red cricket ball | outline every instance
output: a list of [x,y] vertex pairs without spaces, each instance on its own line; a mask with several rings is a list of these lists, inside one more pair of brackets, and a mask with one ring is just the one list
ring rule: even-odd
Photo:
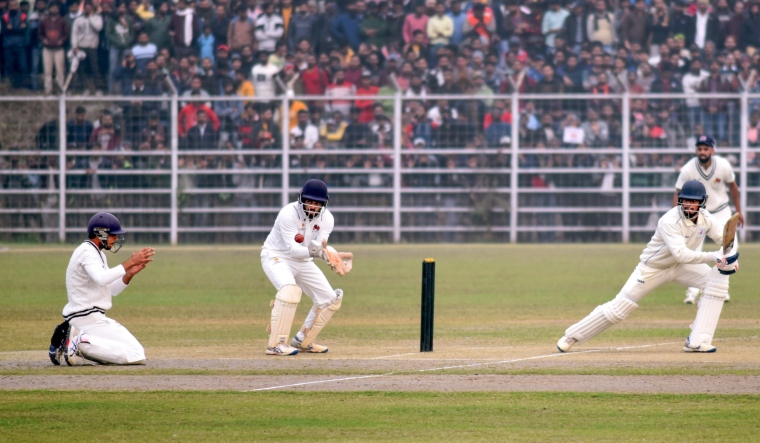
[[304,240],[304,235],[299,233],[295,235],[295,238],[294,238],[297,243],[302,243]]

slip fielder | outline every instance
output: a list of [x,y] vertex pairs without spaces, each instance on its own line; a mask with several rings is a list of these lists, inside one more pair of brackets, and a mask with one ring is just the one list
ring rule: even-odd
[[[735,242],[724,241],[723,226],[704,208],[707,198],[705,187],[698,181],[693,180],[685,183],[679,194],[677,207],[673,208],[660,218],[655,233],[641,255],[639,263],[620,292],[613,300],[599,306],[579,322],[569,327],[556,346],[562,352],[567,352],[576,343],[581,344],[594,337],[613,325],[627,318],[645,296],[663,284],[669,282],[700,288],[703,292],[695,320],[691,326],[692,330],[683,347],[684,352],[715,352],[716,348],[711,343],[729,287],[729,276],[738,270],[738,255]],[[697,252],[706,235],[730,251]],[[716,267],[710,268],[707,263],[716,263]],[[725,240],[733,240],[733,232],[730,237]]]
[[[325,276],[313,261],[313,257],[325,260],[334,271],[342,276],[351,270],[353,253],[339,253],[326,243],[334,227],[334,217],[326,207],[329,200],[327,185],[319,180],[311,179],[303,186],[297,201],[286,205],[279,213],[273,227],[262,248],[261,257],[263,270],[277,290],[271,313],[270,334],[266,354],[279,356],[294,355],[299,352],[326,353],[329,347],[314,343],[318,335],[341,305],[344,292],[340,289],[333,289]],[[313,301],[313,306],[299,332],[288,342],[291,326],[303,292]]]
[[[700,181],[706,188],[708,199],[706,207],[715,220],[723,227],[732,214],[727,193],[729,191],[739,217],[739,227],[745,223],[741,210],[740,194],[735,179],[735,175],[729,162],[724,158],[714,155],[715,142],[710,136],[702,135],[696,141],[696,157],[685,164],[681,170],[675,186],[676,190],[673,199],[673,207],[678,205],[678,194],[685,183],[690,180]],[[685,304],[694,304],[699,293],[699,289],[695,287],[689,287],[686,292]],[[730,301],[728,294],[725,301]]]

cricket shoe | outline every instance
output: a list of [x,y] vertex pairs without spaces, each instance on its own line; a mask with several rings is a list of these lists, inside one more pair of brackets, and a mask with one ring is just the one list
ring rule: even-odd
[[303,348],[302,341],[296,336],[294,336],[290,343],[291,346],[298,349],[300,352],[311,353],[327,353],[329,349],[328,347],[313,343]]
[[684,345],[683,352],[713,353],[717,351],[716,347],[709,344],[703,343],[697,346],[693,346],[691,345],[688,337],[687,337]]
[[71,326],[69,331],[69,335],[61,352],[65,362],[69,366],[76,366],[91,365],[95,363],[83,357],[79,346],[83,343],[89,343],[89,340],[85,336],[78,328]]
[[285,344],[279,344],[276,346],[271,348],[267,348],[266,353],[268,355],[284,356],[295,355],[299,352],[297,348],[289,346]]
[[577,342],[577,340],[573,338],[565,336],[563,336],[557,343],[557,349],[561,352],[565,352],[569,351],[572,346]]
[[686,296],[684,300],[684,304],[696,304],[697,298],[699,294],[699,290],[696,288],[688,288],[686,292]]

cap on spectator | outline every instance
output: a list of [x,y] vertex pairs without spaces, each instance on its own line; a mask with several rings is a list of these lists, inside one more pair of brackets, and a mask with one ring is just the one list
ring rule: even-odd
[[86,114],[87,111],[85,110],[87,109],[82,106],[77,106],[75,110],[75,113],[78,114]]
[[130,57],[134,56],[133,51],[130,49],[125,49],[123,52],[123,57]]
[[708,7],[710,3],[709,0],[697,0],[697,4],[700,5],[708,5]]
[[511,138],[508,136],[504,136],[500,138],[499,143],[502,145],[507,145],[511,144]]
[[477,51],[473,51],[471,57],[474,58],[478,57],[477,58],[483,59],[485,58],[484,53],[480,50],[475,50]]
[[224,51],[229,52],[229,47],[226,45],[220,45],[217,47],[217,51]]
[[231,59],[233,60],[238,59],[238,60],[242,59],[241,55],[236,53],[234,54],[232,54]]
[[426,142],[424,138],[420,137],[414,139],[413,144],[415,146],[420,145],[425,146],[426,144]]
[[159,119],[159,115],[158,111],[152,111],[148,114],[148,118],[151,119]]
[[283,71],[286,72],[291,72],[295,70],[295,68],[294,64],[290,63],[286,63],[283,67]]
[[371,77],[372,75],[370,71],[365,69],[365,70],[362,71],[362,77]]
[[388,56],[388,61],[391,61],[396,62],[401,59],[401,57],[400,55],[396,53],[393,53]]
[[334,119],[332,118],[328,118],[327,120],[326,118],[325,124],[329,126],[330,125],[335,125],[336,123]]
[[707,135],[701,135],[697,140],[695,146],[697,147],[701,145],[706,145],[713,148],[715,147],[715,144],[714,139]]

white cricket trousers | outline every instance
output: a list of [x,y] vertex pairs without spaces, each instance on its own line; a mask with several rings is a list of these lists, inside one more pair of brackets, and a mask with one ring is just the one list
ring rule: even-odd
[[707,264],[681,264],[663,269],[658,269],[639,263],[616,298],[624,297],[638,304],[646,295],[660,286],[666,283],[673,282],[685,287],[696,287],[701,291],[705,286],[710,268]]
[[138,341],[124,326],[100,313],[94,313],[84,317],[73,318],[68,323],[82,331],[84,341],[80,342],[79,348],[84,358],[103,364],[118,364],[122,365],[135,364],[144,364],[146,359],[144,349]]
[[285,259],[262,254],[261,258],[263,270],[278,292],[284,285],[297,285],[313,302],[316,305],[324,307],[333,302],[336,298],[335,292],[326,277],[313,261],[300,261]]

